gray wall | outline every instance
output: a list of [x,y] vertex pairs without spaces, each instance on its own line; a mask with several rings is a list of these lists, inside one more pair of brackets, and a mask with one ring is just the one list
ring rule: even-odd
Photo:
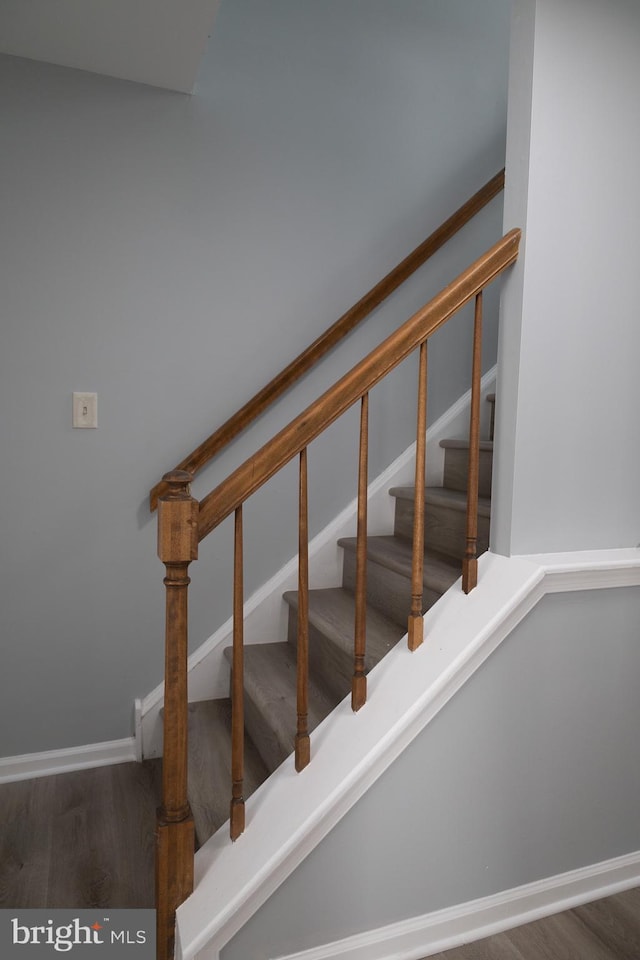
[[640,502],[637,479],[640,469],[637,417],[640,406],[640,333],[637,273],[640,191],[637,158],[640,147],[640,58],[640,5],[633,0],[514,0],[505,203],[505,227],[525,226],[524,254],[506,285],[501,328],[493,548],[504,554],[636,546],[640,540]]
[[[507,0],[487,0],[480,6],[457,0],[227,0],[222,7],[193,98],[7,57],[0,59],[2,258],[0,381],[0,634],[4,651],[0,690],[0,755],[11,755],[129,736],[133,697],[145,695],[162,678],[162,568],[155,556],[155,524],[145,507],[149,486],[351,304],[504,163],[508,32]],[[501,202],[495,202],[452,252],[446,253],[348,343],[214,467],[194,492],[203,493],[488,245],[501,233]],[[247,509],[247,592],[252,591],[296,551],[294,481],[290,470]],[[312,524],[316,531],[356,492],[355,421],[353,416],[326,440],[310,449]],[[193,568],[192,647],[204,640],[230,613],[229,529],[214,533]],[[371,474],[375,474],[411,441],[414,417],[412,366],[373,394]],[[434,344],[431,418],[440,414],[468,387],[468,336],[458,321]],[[99,392],[99,430],[71,430],[71,391]],[[497,335],[494,315],[484,365],[492,363]]]
[[640,849],[640,824],[637,814],[640,768],[637,747],[640,706],[637,691],[640,651],[637,626],[640,619],[640,588],[624,588],[554,595],[545,597],[443,710],[221,952],[224,960],[265,960],[498,892]]

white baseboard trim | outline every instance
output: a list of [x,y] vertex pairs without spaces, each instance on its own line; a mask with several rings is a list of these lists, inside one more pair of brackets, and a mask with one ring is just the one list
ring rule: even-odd
[[124,739],[3,758],[0,758],[0,783],[4,783],[47,776],[84,769],[137,760],[136,739],[133,737]]
[[143,744],[142,731],[142,700],[138,698],[134,701],[134,734],[136,758],[136,762],[141,762],[143,758],[142,748]]
[[640,883],[640,851],[449,908],[406,920],[304,951],[278,957],[277,960],[418,960],[495,934],[633,887]]
[[[288,609],[282,598],[284,591],[297,589],[297,557],[294,557],[244,603],[244,644],[281,640],[286,634]],[[232,644],[232,619],[229,619],[188,658],[189,700],[195,701],[227,697],[229,685],[229,669],[222,650]],[[332,587],[342,581],[342,552],[335,546],[338,538],[356,535],[357,499],[353,501],[309,543],[310,569],[314,588]],[[371,535],[389,533],[393,528],[394,503],[388,492],[390,487],[414,483],[415,442],[368,485],[368,530]],[[427,484],[441,484],[445,453],[439,445],[444,437],[463,437],[468,430],[471,391],[469,390],[427,429]],[[160,756],[162,747],[159,715],[164,702],[164,687],[162,682],[142,700],[141,711],[142,754],[146,757]],[[495,365],[481,379],[481,394],[483,398],[495,387],[496,369]]]

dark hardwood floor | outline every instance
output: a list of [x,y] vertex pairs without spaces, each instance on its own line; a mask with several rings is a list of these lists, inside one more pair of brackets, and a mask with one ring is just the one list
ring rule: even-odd
[[[0,785],[0,908],[28,908],[153,907],[155,810],[159,802],[160,760],[130,763]],[[633,889],[434,956],[430,960],[640,960],[640,889]]]
[[155,812],[159,802],[160,760],[109,766],[0,785],[0,908],[18,907],[27,908],[154,907],[154,844]]

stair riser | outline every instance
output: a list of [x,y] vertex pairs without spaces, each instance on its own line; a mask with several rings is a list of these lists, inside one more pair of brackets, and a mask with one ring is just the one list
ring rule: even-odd
[[[353,658],[331,641],[318,629],[310,622],[309,627],[309,669],[316,682],[337,705],[350,691],[353,672]],[[290,608],[288,623],[288,633],[287,640],[295,652],[297,648],[297,611]]]
[[[197,845],[201,846],[229,818],[229,804],[231,793],[231,703],[227,700],[216,700],[189,704],[189,760],[188,767],[189,799],[195,824]],[[246,799],[267,779],[269,772],[258,755],[250,738],[245,735],[244,746],[244,779],[243,792]]]
[[[296,675],[297,671],[295,658],[291,656],[291,648],[286,642],[245,646],[244,671],[244,708],[245,730],[271,773],[294,751],[297,719]],[[326,696],[310,673],[308,693],[308,728],[310,733],[331,712],[337,701]],[[225,652],[225,656],[231,664],[232,652],[229,647]]]
[[294,749],[295,741],[295,729],[296,717],[292,715],[291,726],[291,734],[288,745],[284,745],[278,736],[269,725],[268,719],[256,705],[250,696],[245,693],[244,706],[245,732],[250,738],[270,774],[278,767]]
[[[264,690],[256,679],[253,671],[249,672],[245,666],[244,705],[244,717],[245,735],[249,737],[266,767],[271,774],[294,749],[296,720],[295,705],[292,703],[289,709],[290,720],[284,725],[281,720],[275,727],[273,723],[273,717],[269,717],[269,707],[263,696]],[[230,683],[230,695],[232,698],[233,680],[232,651],[230,647],[223,652],[231,668]],[[292,664],[288,668],[289,672],[293,672],[294,668]]]
[[[445,454],[443,481],[443,487],[464,492],[467,488],[468,466],[468,450],[447,448]],[[487,450],[481,450],[479,460],[479,496],[490,497],[491,493],[492,473],[492,452]]]
[[[411,603],[411,582],[409,578],[372,560],[367,561],[367,603],[406,629]],[[355,593],[355,553],[350,550],[344,550],[343,587]],[[439,599],[442,594],[426,587],[423,592],[423,609],[427,609]]]
[[[429,549],[460,559],[464,556],[466,545],[466,517],[464,512],[452,509],[440,504],[429,503],[425,504],[425,546]],[[394,534],[409,539],[413,538],[413,501],[398,499],[396,504]],[[489,517],[478,517],[478,555],[487,550],[489,541]]]

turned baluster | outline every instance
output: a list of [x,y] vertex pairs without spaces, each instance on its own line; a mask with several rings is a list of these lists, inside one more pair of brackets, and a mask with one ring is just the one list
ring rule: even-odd
[[198,502],[191,497],[189,490],[191,475],[183,471],[172,471],[163,477],[169,491],[158,502],[158,556],[165,565],[166,609],[165,676],[163,734],[162,804],[157,813],[156,858],[157,955],[160,960],[171,960],[174,954],[175,910],[193,891],[194,842],[194,827],[187,796],[187,724],[188,710],[187,687],[187,647],[188,643],[187,600],[189,583],[188,568],[191,561],[197,558],[198,536]]
[[297,731],[295,741],[295,766],[297,771],[301,771],[310,761],[310,741],[308,723],[308,632],[308,514],[307,451],[305,447],[300,453],[299,488],[299,550],[298,583],[297,640]]
[[462,588],[467,595],[477,584],[477,545],[478,511],[479,457],[481,367],[482,337],[482,290],[476,295],[475,306],[473,348],[471,401],[467,493],[466,541],[462,572]]
[[355,596],[355,607],[354,674],[352,680],[352,710],[357,711],[366,703],[367,685],[365,670],[366,637],[367,519],[368,451],[368,419],[369,397],[367,393],[362,396],[361,405],[358,484]]
[[423,591],[424,569],[424,527],[426,436],[427,400],[427,373],[428,347],[426,339],[420,346],[419,357],[416,448],[415,469],[413,540],[411,602],[408,624],[408,648],[413,651],[423,643]]
[[244,616],[243,609],[243,555],[242,504],[235,510],[234,527],[234,574],[233,597],[232,703],[232,796],[230,810],[230,835],[233,842],[243,833],[245,826],[245,803],[243,793],[244,769],[244,656],[243,633]]

